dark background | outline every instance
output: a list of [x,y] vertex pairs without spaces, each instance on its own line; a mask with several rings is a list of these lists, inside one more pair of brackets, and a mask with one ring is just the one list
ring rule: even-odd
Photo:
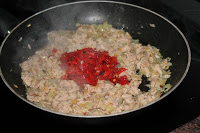
[[[77,122],[77,119],[59,116],[40,110],[29,105],[21,100],[16,96],[6,87],[0,78],[0,84],[1,94],[0,98],[1,122],[4,123],[0,126],[8,130],[13,128],[19,131],[24,129],[24,127],[31,129],[37,129],[41,128],[50,129],[54,127],[66,127],[67,129],[77,124],[74,129],[83,129],[83,127],[92,126],[94,127],[102,125],[115,129],[120,127],[124,127],[130,131],[147,132],[168,132],[190,121],[200,115],[200,89],[199,85],[200,65],[200,0],[121,0],[124,2],[130,3],[145,7],[154,11],[164,16],[174,23],[185,35],[190,45],[192,53],[192,60],[189,72],[184,80],[178,88],[168,96],[151,107],[149,107],[142,112],[138,112],[122,117],[112,118],[112,122],[110,119],[91,120],[79,119]],[[15,16],[21,21],[37,12],[52,6],[74,1],[70,0],[11,0],[1,0],[0,5],[1,7]],[[106,129],[103,128],[95,128],[94,132]],[[1,42],[4,38],[0,38]]]

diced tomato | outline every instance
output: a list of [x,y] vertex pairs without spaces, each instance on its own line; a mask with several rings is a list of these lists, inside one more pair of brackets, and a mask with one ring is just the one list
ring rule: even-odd
[[52,52],[55,54],[58,50],[55,48],[53,48]]
[[129,84],[129,81],[127,80],[127,76],[125,75],[121,76],[119,79],[119,83],[122,85]]
[[[96,51],[96,49],[89,48],[85,48],[83,49],[72,52],[66,52],[62,54],[60,58],[61,64],[61,69],[65,70],[67,72],[61,78],[65,80],[73,80],[79,85],[82,87],[86,84],[89,84],[95,86],[97,85],[98,78],[100,80],[108,80],[115,84],[118,83],[123,85],[128,84],[129,84],[129,82],[126,75],[119,77],[119,74],[127,70],[126,68],[118,68],[117,66],[118,62],[116,56],[110,57],[107,51]],[[57,52],[56,49],[53,49],[54,52]]]
[[118,75],[127,70],[126,68],[120,68],[117,73]]

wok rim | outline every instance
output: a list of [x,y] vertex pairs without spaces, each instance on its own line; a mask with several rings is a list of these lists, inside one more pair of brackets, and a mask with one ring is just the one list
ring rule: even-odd
[[99,118],[110,117],[128,114],[132,112],[135,112],[147,107],[148,107],[154,104],[168,96],[170,94],[179,86],[186,76],[189,70],[191,62],[191,52],[189,44],[186,38],[179,28],[169,20],[163,16],[149,9],[136,5],[128,3],[115,1],[97,1],[93,0],[95,1],[82,1],[72,2],[54,6],[51,7],[38,12],[32,15],[21,22],[17,25],[10,31],[8,31],[9,33],[5,38],[2,43],[0,49],[0,55],[1,57],[1,52],[4,45],[7,40],[12,33],[13,32],[24,23],[30,19],[36,16],[53,9],[71,5],[86,3],[107,3],[119,5],[125,5],[140,9],[153,14],[159,17],[164,20],[177,30],[177,31],[182,37],[186,45],[188,54],[188,60],[187,65],[185,71],[179,81],[166,93],[162,96],[156,100],[143,106],[136,109],[134,109],[113,114],[103,115],[95,116],[97,115],[92,116],[92,115],[87,116],[85,115],[78,115],[66,114],[46,109],[35,104],[31,102],[27,99],[18,94],[7,82],[6,79],[5,79],[0,66],[0,75],[3,81],[10,90],[18,97],[25,102],[35,107],[44,111],[59,115],[63,116],[81,118]]

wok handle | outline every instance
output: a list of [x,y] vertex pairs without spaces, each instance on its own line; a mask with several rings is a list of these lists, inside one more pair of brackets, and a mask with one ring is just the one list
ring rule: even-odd
[[20,20],[16,18],[16,17],[4,10],[5,9],[0,8],[0,36],[3,37],[4,37],[9,34],[12,29],[20,22]]

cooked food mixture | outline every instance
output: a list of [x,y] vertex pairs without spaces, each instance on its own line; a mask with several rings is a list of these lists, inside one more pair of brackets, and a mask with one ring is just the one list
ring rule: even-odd
[[154,101],[160,97],[162,93],[166,92],[171,88],[171,84],[166,84],[167,79],[170,78],[171,73],[168,68],[172,65],[169,57],[163,58],[159,50],[155,47],[150,45],[144,46],[137,40],[132,39],[129,33],[126,32],[121,29],[116,29],[106,22],[101,25],[95,25],[77,24],[77,30],[73,31],[65,30],[53,31],[48,33],[49,45],[42,49],[35,52],[35,55],[32,56],[26,61],[21,64],[22,72],[21,77],[27,89],[27,99],[36,104],[44,108],[61,113],[75,115],[102,115],[113,114],[125,111],[136,109]]

